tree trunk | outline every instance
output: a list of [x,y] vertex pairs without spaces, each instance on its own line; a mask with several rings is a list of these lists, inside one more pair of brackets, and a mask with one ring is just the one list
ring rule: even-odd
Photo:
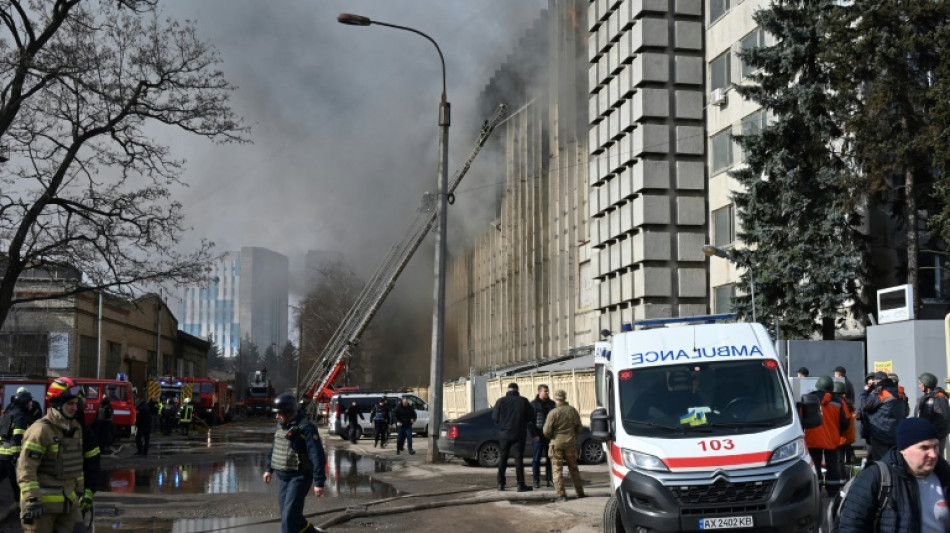
[[918,318],[920,310],[920,301],[918,271],[919,238],[918,227],[918,217],[915,184],[915,178],[913,170],[905,170],[905,199],[907,231],[907,282],[913,288],[913,316]]

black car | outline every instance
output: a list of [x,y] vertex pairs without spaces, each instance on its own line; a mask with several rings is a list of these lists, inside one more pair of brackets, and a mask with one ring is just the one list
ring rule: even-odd
[[[445,421],[441,427],[438,442],[439,451],[459,457],[467,464],[488,467],[497,467],[500,455],[498,427],[492,421],[492,409],[483,409],[463,416],[457,419]],[[583,464],[596,464],[605,461],[605,454],[601,444],[591,438],[590,429],[586,427],[578,437],[578,452],[579,462]],[[525,457],[531,459],[533,452],[533,445],[529,435],[525,448]]]

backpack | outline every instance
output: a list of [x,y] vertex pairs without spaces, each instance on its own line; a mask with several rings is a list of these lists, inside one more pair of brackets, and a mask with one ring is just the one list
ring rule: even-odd
[[[851,487],[856,477],[854,477],[847,482],[826,507],[823,522],[828,526],[821,530],[826,533],[838,533],[840,529],[840,520],[843,504],[849,493]],[[891,478],[890,467],[882,461],[876,461],[873,463],[877,466],[881,476],[880,484],[878,488],[877,509],[874,520],[874,527],[873,531],[877,531],[881,516],[885,507],[891,500],[892,483]]]
[[950,433],[950,403],[946,394],[939,392],[932,396],[931,415],[931,421],[937,430],[938,436],[943,437]]

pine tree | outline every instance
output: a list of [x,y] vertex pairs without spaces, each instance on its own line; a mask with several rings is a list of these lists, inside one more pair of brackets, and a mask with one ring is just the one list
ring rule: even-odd
[[867,181],[872,202],[879,204],[905,234],[898,242],[904,245],[897,272],[891,274],[915,287],[915,309],[920,310],[919,260],[922,246],[930,236],[924,233],[921,216],[937,212],[937,233],[946,235],[948,231],[939,226],[940,214],[947,211],[947,184],[938,182],[939,157],[946,142],[948,86],[946,80],[937,78],[938,71],[947,76],[947,25],[950,18],[950,5],[944,0],[855,0],[849,6],[838,9],[841,19],[836,30],[838,44],[828,59],[836,66],[834,86],[842,99],[847,101],[845,123],[850,154]]
[[[843,132],[834,113],[840,104],[830,86],[828,66],[823,60],[828,48],[836,45],[824,35],[828,30],[825,15],[835,0],[776,0],[755,14],[757,24],[775,39],[774,44],[741,52],[742,60],[757,69],[749,84],[735,87],[737,92],[769,112],[770,123],[760,131],[736,137],[745,152],[746,167],[730,173],[743,187],[733,195],[740,227],[738,235],[744,247],[733,251],[737,260],[751,266],[755,278],[756,308],[759,321],[769,326],[779,318],[783,335],[808,339],[821,329],[823,320],[844,321],[847,305],[854,316],[863,318],[864,308],[861,293],[865,248],[858,226],[862,222],[860,181],[835,147],[841,143]],[[751,316],[750,277],[747,269],[739,283],[743,293],[735,299],[734,308],[744,317]]]

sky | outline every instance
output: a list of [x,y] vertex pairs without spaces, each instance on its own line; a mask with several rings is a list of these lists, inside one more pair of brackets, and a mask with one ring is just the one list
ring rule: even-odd
[[[450,178],[472,148],[484,116],[474,116],[473,106],[488,80],[547,4],[547,0],[278,0],[171,0],[160,3],[168,17],[195,20],[200,36],[218,49],[226,78],[238,87],[233,96],[233,107],[251,127],[250,144],[218,146],[183,134],[169,140],[174,156],[188,160],[184,180],[191,186],[179,192],[188,224],[194,228],[181,244],[188,247],[202,237],[214,241],[218,252],[260,245],[290,256],[296,268],[307,249],[342,251],[362,272],[372,272],[392,244],[406,232],[425,191],[435,191],[437,181],[438,121],[442,71],[435,47],[419,35],[381,26],[357,27],[338,24],[337,15],[345,11],[424,31],[438,43],[445,55],[448,99],[452,106],[449,169]],[[406,276],[425,279],[432,290],[431,236]]]

